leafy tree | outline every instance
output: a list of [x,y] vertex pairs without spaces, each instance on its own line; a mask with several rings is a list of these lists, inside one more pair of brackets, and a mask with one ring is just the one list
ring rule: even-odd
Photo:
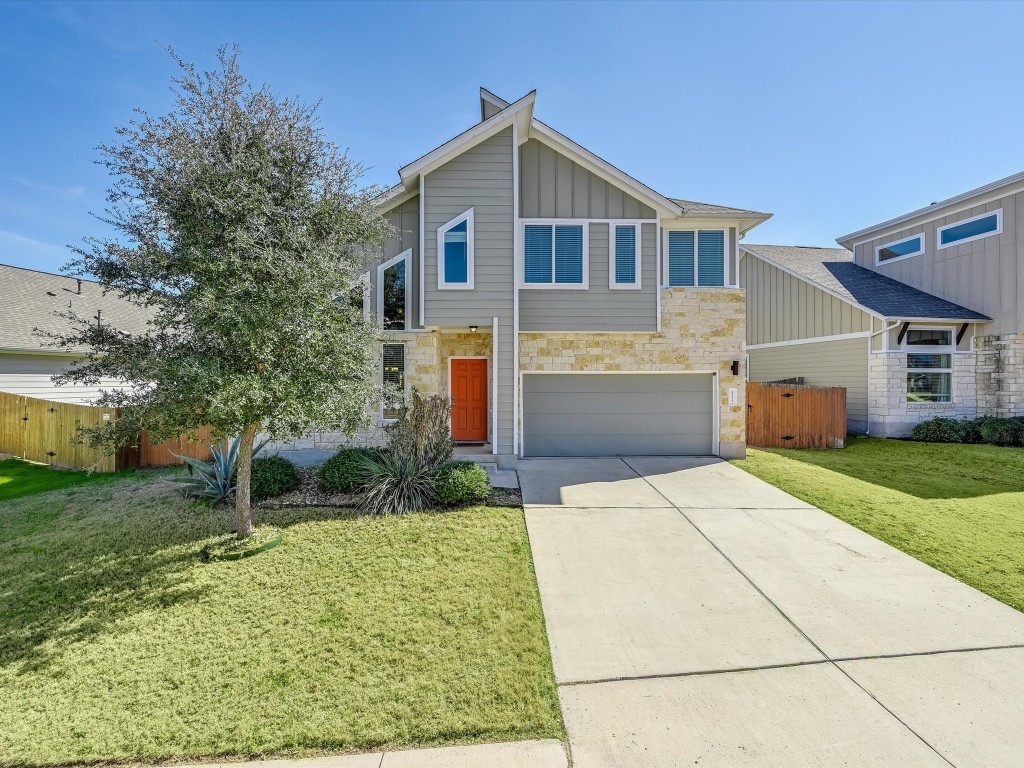
[[135,335],[67,312],[73,331],[57,336],[56,345],[92,348],[87,360],[58,377],[61,383],[123,378],[131,387],[103,394],[102,405],[125,409],[121,420],[89,432],[89,442],[113,447],[144,428],[161,440],[211,424],[217,436],[241,435],[236,504],[239,539],[251,535],[250,483],[253,440],[261,430],[280,438],[296,437],[311,428],[352,432],[366,424],[368,408],[382,397],[376,381],[381,327],[364,322],[362,311],[344,298],[359,288],[366,245],[381,245],[393,232],[374,204],[380,190],[358,185],[363,169],[325,138],[313,107],[250,84],[239,71],[237,45],[218,50],[219,70],[202,73],[170,51],[182,72],[173,80],[174,106],[168,114],[154,117],[140,110],[136,119],[117,130],[117,142],[99,147],[103,164],[114,178],[103,220],[118,233],[111,239],[88,238],[66,269],[76,275],[93,274],[109,289],[151,313],[147,331]]

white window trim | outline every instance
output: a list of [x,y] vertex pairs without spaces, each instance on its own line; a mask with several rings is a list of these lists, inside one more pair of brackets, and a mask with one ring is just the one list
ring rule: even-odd
[[[1003,230],[1003,209],[1001,208],[994,211],[990,211],[976,216],[954,222],[943,226],[936,229],[936,246],[937,250],[959,246],[981,239],[1001,234]],[[942,233],[946,230],[984,218],[990,217],[994,215],[996,216],[997,225],[994,231],[979,234],[950,243],[942,244]]]
[[[642,253],[641,249],[642,239],[641,234],[642,230],[641,221],[624,220],[620,221],[608,221],[609,233],[608,237],[609,247],[608,271],[609,277],[609,289],[618,290],[640,290],[642,277]],[[619,283],[615,277],[617,268],[615,230],[616,226],[633,226],[635,230],[635,281],[631,283]]]
[[[474,231],[475,216],[473,208],[471,208],[447,222],[437,229],[437,290],[474,290],[475,274]],[[467,283],[452,283],[444,281],[444,234],[450,229],[464,221],[467,221]]]
[[[392,342],[383,342],[381,345],[381,384],[383,387],[383,361],[384,347],[391,345],[403,346],[403,385],[402,392],[404,402],[406,398],[408,380],[405,368],[407,360],[407,354],[408,350],[407,345],[403,342]],[[385,405],[382,401],[379,416],[379,420],[381,425],[396,423],[398,419],[384,417],[384,411]]]
[[[662,266],[663,270],[662,281],[664,288],[697,288],[713,290],[718,289],[730,289],[738,287],[730,265],[732,253],[732,246],[729,227],[672,227],[664,229],[662,235],[663,239],[662,250],[664,255]],[[694,286],[673,286],[669,284],[670,264],[668,241],[670,232],[692,232],[694,236]],[[705,286],[699,285],[699,232],[722,232],[724,236],[723,263],[723,286]]]
[[[589,225],[594,220],[584,219],[559,219],[555,218],[539,219],[530,219],[524,218],[519,220],[522,234],[520,238],[520,252],[517,256],[517,287],[521,289],[536,290],[588,290],[590,273],[589,248],[590,230]],[[526,225],[566,225],[570,226],[581,225],[583,229],[583,283],[526,283],[525,278],[525,229]],[[552,281],[555,276],[554,251],[554,240],[552,240]]]
[[[914,257],[923,254],[926,249],[926,234],[924,232],[907,237],[879,245],[875,247],[875,266],[886,265]],[[907,254],[884,260],[880,260],[880,251],[883,249],[897,246],[915,239],[920,239],[921,245],[920,249],[912,253]]]
[[405,310],[403,314],[404,322],[404,331],[409,329],[410,301],[410,279],[411,269],[410,264],[412,252],[412,247],[401,253],[378,266],[377,272],[376,309],[378,322],[383,326],[384,322],[383,290],[384,280],[384,274],[387,269],[404,260],[405,264]]
[[363,303],[363,308],[364,320],[369,322],[371,315],[371,294],[372,290],[371,275],[369,270],[362,275]]
[[905,354],[950,354],[950,368],[911,368],[907,357],[907,373],[915,372],[934,373],[948,373],[950,377],[950,400],[933,400],[927,401],[911,400],[909,389],[906,393],[906,402],[921,406],[928,406],[932,405],[947,406],[954,402],[952,382],[953,372],[952,364],[953,356],[956,352],[956,327],[937,325],[919,325],[911,324],[908,328],[908,332],[912,330],[933,330],[948,331],[950,335],[950,345],[908,345],[906,335],[900,345],[900,350]]

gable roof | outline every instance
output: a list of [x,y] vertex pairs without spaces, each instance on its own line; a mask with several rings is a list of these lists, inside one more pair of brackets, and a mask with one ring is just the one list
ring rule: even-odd
[[741,244],[741,250],[765,261],[869,313],[886,320],[939,320],[985,322],[992,319],[983,314],[938,297],[853,263],[853,253],[842,248]]
[[[61,332],[69,329],[69,322],[53,314],[72,307],[78,314],[87,317],[95,317],[98,311],[103,322],[125,332],[142,333],[146,329],[149,312],[111,293],[104,294],[102,285],[96,281],[81,279],[81,294],[77,279],[51,273],[7,265],[0,265],[0,349],[9,351],[54,352],[62,351],[48,345],[49,339],[34,334],[33,329],[38,328],[51,332]],[[75,350],[85,352],[85,347]]]
[[923,215],[931,213],[937,217],[941,216],[940,211],[968,200],[977,196],[995,192],[1014,185],[1020,185],[1024,188],[1024,172],[1020,172],[944,200],[929,205],[900,216],[837,238],[838,243],[846,245],[857,239],[861,239],[865,236],[888,229]]
[[683,209],[684,215],[719,216],[734,218],[755,218],[763,221],[771,218],[772,214],[726,206],[674,198],[669,198]]

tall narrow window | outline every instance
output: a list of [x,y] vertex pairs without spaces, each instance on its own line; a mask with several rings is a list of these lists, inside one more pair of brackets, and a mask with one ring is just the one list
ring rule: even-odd
[[385,402],[382,409],[382,417],[387,420],[397,419],[400,414],[401,405],[404,400],[405,384],[405,344],[384,344],[382,358],[382,381],[385,388]]
[[474,282],[474,219],[473,208],[448,222],[438,229],[438,289],[472,289]]
[[725,232],[720,230],[700,231],[698,235],[698,285],[719,287],[724,286],[725,262]]
[[668,282],[670,286],[693,286],[695,282],[695,263],[694,259],[696,252],[695,231],[669,231],[668,236]]
[[410,249],[397,256],[378,267],[378,316],[385,330],[406,330],[408,310],[409,285],[407,278]]
[[610,288],[640,288],[640,226],[632,224],[627,225],[615,224],[611,226],[610,246],[612,257],[610,267]]
[[588,250],[585,241],[583,224],[526,224],[524,230],[523,282],[526,287],[586,287],[587,261]]
[[721,287],[725,285],[726,236],[724,230],[700,230],[696,231],[668,231],[668,286],[688,286]]

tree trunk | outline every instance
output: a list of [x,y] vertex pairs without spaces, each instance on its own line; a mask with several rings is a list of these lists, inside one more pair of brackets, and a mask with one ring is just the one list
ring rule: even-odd
[[237,535],[238,539],[245,539],[252,535],[253,530],[250,487],[252,459],[254,442],[257,431],[257,424],[251,424],[246,426],[241,435],[237,460],[236,507]]

